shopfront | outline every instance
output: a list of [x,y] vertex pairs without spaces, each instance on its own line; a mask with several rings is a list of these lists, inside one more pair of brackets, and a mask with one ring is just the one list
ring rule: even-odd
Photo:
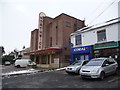
[[83,60],[90,60],[92,57],[92,46],[90,45],[91,46],[87,46],[75,47],[71,48],[71,57],[70,64],[71,64],[76,61]]
[[36,62],[38,67],[47,68],[59,68],[60,66],[60,62],[61,56],[60,58],[61,49],[59,48],[47,48],[49,49],[45,49],[33,51],[26,53],[23,54],[28,55],[28,54],[31,55],[31,54],[34,55],[34,62]]
[[103,57],[114,58],[119,64],[120,59],[119,55],[120,57],[120,45],[119,47],[120,42],[115,41],[117,42],[113,41],[110,41],[112,42],[107,42],[103,43],[95,44],[93,48],[95,49],[93,49],[94,55],[95,58],[99,57]]

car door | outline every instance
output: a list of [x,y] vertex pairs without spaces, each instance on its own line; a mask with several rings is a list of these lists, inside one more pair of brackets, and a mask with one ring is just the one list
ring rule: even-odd
[[114,73],[116,70],[116,66],[115,62],[111,57],[109,60],[110,69],[110,73]]
[[111,71],[111,65],[110,67],[109,62],[107,58],[105,61],[104,61],[102,66],[105,73],[105,74],[109,74]]

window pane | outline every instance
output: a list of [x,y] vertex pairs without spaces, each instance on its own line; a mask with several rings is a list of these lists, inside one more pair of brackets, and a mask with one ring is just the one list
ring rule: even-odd
[[82,44],[81,37],[81,35],[79,35],[75,37],[76,39],[76,45],[78,45]]
[[89,58],[89,56],[87,55],[85,55],[85,60],[88,60]]
[[84,60],[84,55],[81,55],[81,60]]
[[98,31],[97,33],[98,41],[105,41],[106,39],[106,34],[105,30],[101,30],[103,31]]

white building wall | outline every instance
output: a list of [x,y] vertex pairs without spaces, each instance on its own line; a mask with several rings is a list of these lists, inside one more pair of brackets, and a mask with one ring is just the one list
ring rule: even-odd
[[97,42],[97,38],[96,31],[92,30],[94,31],[90,31],[82,33],[82,46],[85,46],[92,45]]
[[75,36],[73,36],[75,35],[71,36],[71,42],[73,45],[74,48],[75,44]]
[[108,42],[109,41],[118,41],[118,23],[116,24],[114,24],[106,27],[106,34],[107,38],[106,36]]
[[[117,24],[114,24],[106,26],[91,30],[84,32],[83,31],[81,32],[82,38],[82,45],[78,45],[80,46],[84,46],[93,45],[96,43],[99,43],[113,41],[120,41],[120,23],[115,23]],[[106,30],[106,41],[98,42],[97,39],[97,31],[101,31],[99,30]],[[71,42],[75,45],[72,47],[76,47],[75,42],[75,33],[72,37],[71,35]]]
[[[118,24],[119,23],[107,26],[92,30],[87,32],[83,32],[82,35],[82,46],[92,45],[96,43],[100,43],[101,42],[97,42],[97,31],[104,30],[105,28],[106,32],[106,41],[102,41],[105,42],[114,41],[118,41]],[[119,31],[119,33],[120,33],[120,32]]]
[[[120,23],[118,25],[118,38],[120,42]],[[120,0],[118,3],[118,17],[120,17]],[[120,21],[120,19],[118,20]]]
[[118,39],[120,42],[120,22],[118,25]]

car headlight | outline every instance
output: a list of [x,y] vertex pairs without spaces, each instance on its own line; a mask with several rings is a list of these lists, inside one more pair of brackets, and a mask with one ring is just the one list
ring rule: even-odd
[[98,73],[99,71],[99,69],[95,69],[90,72],[94,73]]

